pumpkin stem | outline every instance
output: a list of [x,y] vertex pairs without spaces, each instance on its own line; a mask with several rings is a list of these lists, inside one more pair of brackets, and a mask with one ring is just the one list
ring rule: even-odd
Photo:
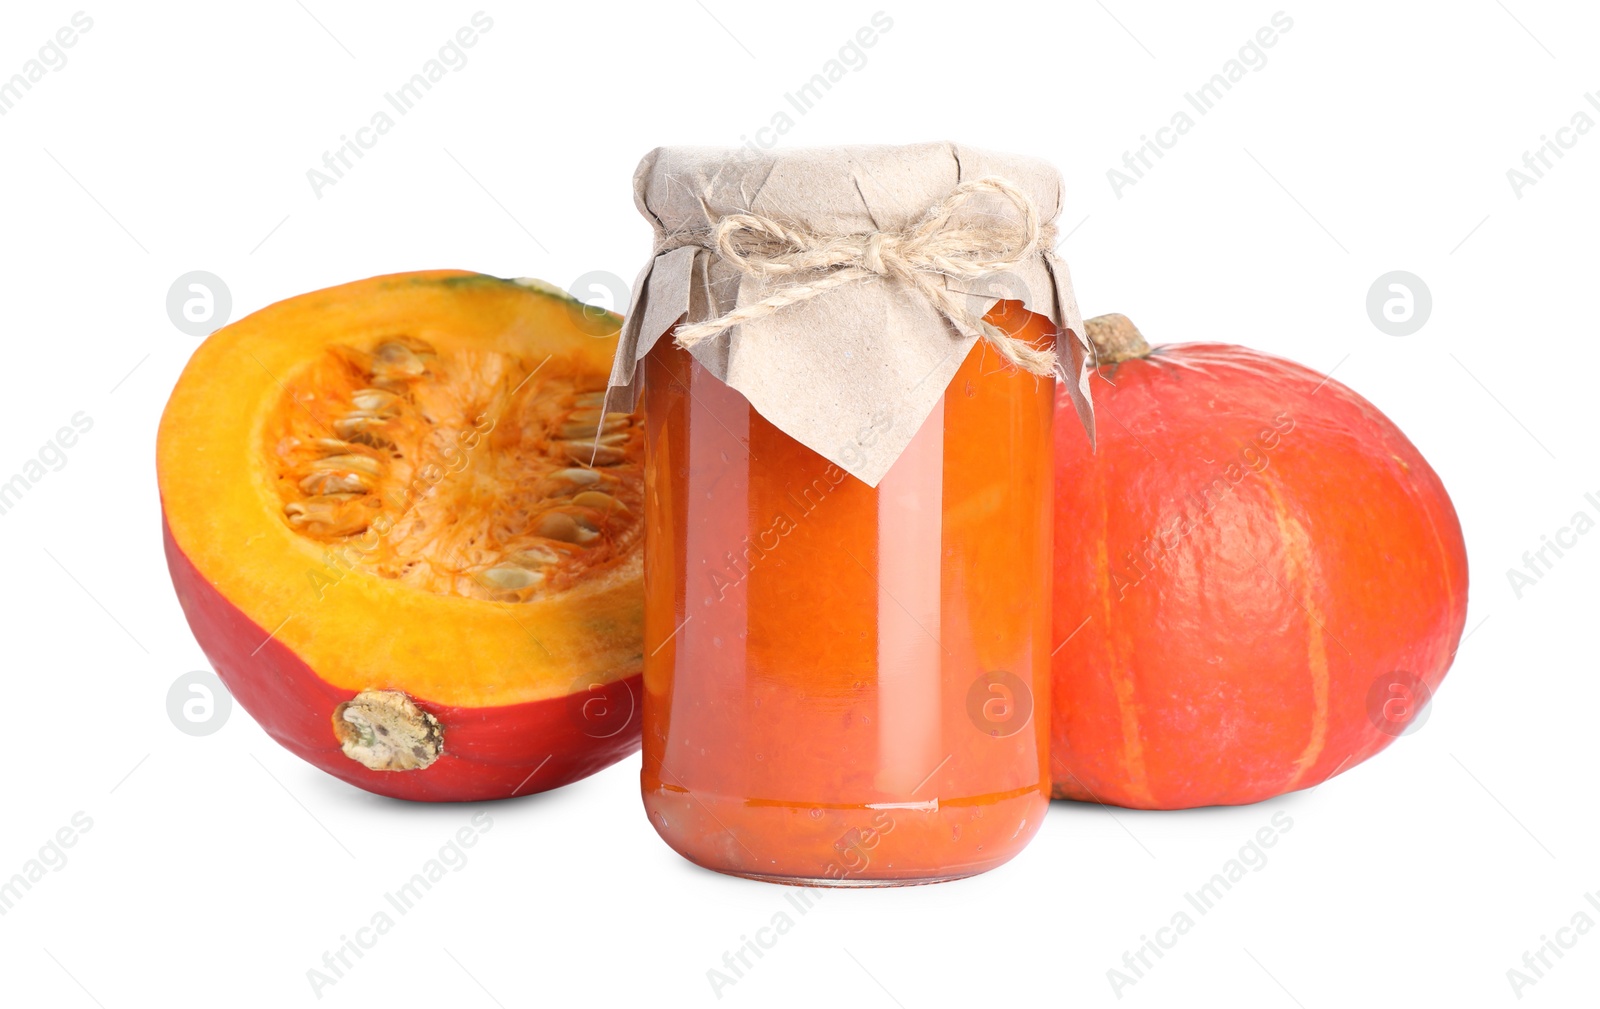
[[1085,322],[1086,335],[1095,348],[1100,365],[1120,363],[1127,360],[1145,358],[1151,349],[1137,328],[1125,315],[1112,313],[1091,318]]
[[336,708],[333,717],[334,732],[346,756],[372,770],[383,771],[419,770],[428,767],[443,753],[443,729],[432,715],[418,707],[406,693],[393,690],[365,690]]

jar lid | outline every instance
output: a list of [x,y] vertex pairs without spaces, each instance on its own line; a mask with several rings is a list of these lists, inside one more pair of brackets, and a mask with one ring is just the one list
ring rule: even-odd
[[1011,361],[1044,373],[1051,361],[981,320],[999,299],[1017,300],[1058,327],[1055,365],[1091,438],[1094,426],[1088,384],[1092,357],[1065,265],[1051,248],[1062,198],[1060,175],[1044,160],[943,143],[904,146],[858,146],[764,151],[693,147],[658,148],[643,158],[634,175],[636,205],[655,228],[655,250],[635,284],[611,378],[613,400],[631,410],[637,390],[637,364],[666,332],[679,324],[677,340],[712,374],[744,395],[756,411],[782,431],[874,487],[923,425],[975,343],[984,338]]

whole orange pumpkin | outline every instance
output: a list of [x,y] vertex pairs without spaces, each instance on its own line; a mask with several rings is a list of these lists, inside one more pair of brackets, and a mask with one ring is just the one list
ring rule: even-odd
[[1458,518],[1439,478],[1408,439],[1374,406],[1338,382],[1285,360],[1228,344],[1147,345],[1125,317],[1104,315],[1085,326],[1100,355],[1095,395],[1100,441],[1096,452],[1076,430],[1073,410],[1058,410],[1052,714],[1054,796],[1152,810],[1249,803],[1319,783],[1380,751],[1407,727],[1440,684],[1463,634],[1467,598],[1467,561]]

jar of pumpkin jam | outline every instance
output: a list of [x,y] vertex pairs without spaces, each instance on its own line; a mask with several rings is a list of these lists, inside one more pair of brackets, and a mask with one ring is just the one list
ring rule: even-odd
[[707,869],[768,881],[807,885],[884,886],[952,880],[988,870],[1014,857],[1039,829],[1049,799],[1048,739],[1054,376],[1069,376],[1069,399],[1091,432],[1088,351],[1065,266],[1051,252],[1062,192],[1059,174],[1039,160],[942,143],[771,151],[657,148],[635,172],[635,201],[656,232],[653,256],[640,275],[619,340],[607,409],[640,409],[645,424],[642,798],[651,824],[675,851]]
[[[892,885],[958,878],[991,869],[1016,855],[1036,832],[1049,802],[1048,735],[1052,383],[1011,366],[981,341],[969,353],[939,403],[877,486],[870,487],[780,431],[669,339],[662,339],[643,361],[643,413],[646,419],[646,597],[643,797],[651,822],[669,845],[696,864],[727,873],[786,882],[849,885]],[[1045,346],[1055,333],[1050,321],[1003,300],[987,316],[1002,329]]]

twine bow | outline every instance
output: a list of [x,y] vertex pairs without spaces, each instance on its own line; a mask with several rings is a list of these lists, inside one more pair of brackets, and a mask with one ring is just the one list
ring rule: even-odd
[[[795,276],[795,281],[780,286],[772,295],[708,321],[677,328],[676,345],[688,349],[737,324],[763,318],[832,289],[871,278],[894,278],[912,285],[942,314],[963,329],[978,334],[1008,361],[1036,375],[1051,375],[1058,361],[1053,351],[1036,349],[1023,340],[1008,335],[969,308],[969,296],[946,288],[940,277],[973,279],[1015,269],[1053,237],[1054,226],[1040,223],[1037,210],[1028,196],[1003,178],[987,177],[960,183],[916,225],[908,230],[862,234],[817,234],[751,213],[723,215],[710,232],[679,238],[679,244],[704,244],[746,275],[767,278]],[[953,217],[975,194],[994,193],[1013,203],[1021,219],[977,224],[953,222]]]

